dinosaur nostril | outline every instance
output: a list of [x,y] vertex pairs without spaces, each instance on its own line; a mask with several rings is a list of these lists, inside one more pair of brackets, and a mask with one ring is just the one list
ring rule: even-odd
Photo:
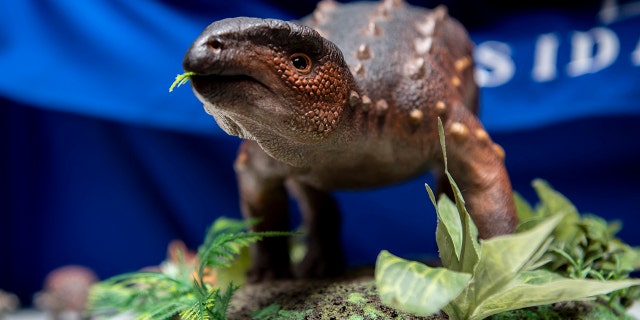
[[207,44],[209,48],[213,51],[219,51],[223,49],[223,43],[219,38],[215,38],[210,40],[209,40]]

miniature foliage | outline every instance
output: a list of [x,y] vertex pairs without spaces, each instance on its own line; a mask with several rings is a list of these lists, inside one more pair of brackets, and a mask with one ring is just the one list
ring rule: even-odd
[[[608,222],[600,217],[590,214],[580,215],[574,205],[562,195],[556,191],[545,181],[537,179],[533,182],[533,186],[541,200],[539,204],[534,208],[521,197],[517,195],[516,202],[521,209],[519,215],[522,222],[520,229],[526,229],[549,217],[556,215],[560,212],[566,212],[565,216],[553,232],[553,239],[544,259],[550,262],[544,265],[544,269],[556,272],[566,277],[577,279],[615,280],[628,279],[631,273],[640,268],[640,249],[630,247],[614,235],[622,228],[619,221]],[[640,297],[640,291],[638,287],[618,290],[604,297],[609,306],[619,311],[623,310]]]
[[[439,119],[440,140],[445,160],[445,171],[454,192],[454,203],[445,194],[436,201],[433,191],[426,185],[431,200],[436,208],[438,223],[436,238],[443,266],[435,268],[417,262],[407,261],[383,250],[378,257],[375,275],[380,297],[383,302],[400,310],[424,316],[443,310],[451,319],[482,319],[501,312],[557,302],[590,298],[633,286],[640,285],[640,279],[625,279],[610,281],[566,277],[543,266],[552,265],[554,260],[548,254],[555,237],[567,242],[578,234],[576,230],[561,230],[558,226],[575,218],[577,214],[564,200],[548,192],[541,196],[544,208],[555,213],[542,217],[536,215],[530,207],[528,213],[535,218],[535,222],[528,222],[519,233],[501,236],[478,242],[476,229],[464,205],[464,200],[447,167],[443,128]],[[526,203],[519,202],[517,207],[527,209]]]
[[169,92],[171,92],[176,88],[181,86],[188,82],[193,75],[196,73],[192,72],[185,72],[177,75],[174,81],[171,85],[169,89]]
[[305,311],[295,311],[282,309],[279,304],[274,303],[268,306],[253,313],[252,318],[254,320],[303,320],[314,310],[310,309]]
[[182,258],[174,272],[134,272],[116,276],[101,282],[92,287],[89,298],[89,313],[98,318],[110,317],[125,312],[132,312],[138,320],[146,320],[169,319],[176,315],[185,320],[217,320],[226,319],[226,314],[232,295],[239,287],[231,283],[224,287],[206,280],[213,270],[219,270],[230,266],[243,248],[265,237],[290,235],[286,232],[250,232],[244,230],[255,221],[244,222],[220,217],[208,230],[203,244],[198,248],[197,263],[188,265]]

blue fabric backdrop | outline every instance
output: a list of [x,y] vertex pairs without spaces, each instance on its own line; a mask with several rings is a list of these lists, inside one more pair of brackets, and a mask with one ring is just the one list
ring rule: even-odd
[[[206,227],[218,216],[240,217],[232,165],[239,139],[224,135],[185,86],[169,94],[168,87],[181,69],[181,59],[190,42],[212,21],[231,16],[249,16],[294,19],[312,11],[316,2],[309,0],[290,5],[283,1],[125,0],[15,0],[5,4],[0,12],[0,118],[2,157],[0,161],[0,289],[16,292],[27,304],[48,271],[65,264],[81,264],[93,268],[102,278],[161,262],[170,239],[182,239],[193,248],[201,242]],[[447,1],[451,13],[467,25],[477,46],[478,79],[482,85],[482,119],[495,140],[507,150],[507,164],[515,189],[534,202],[530,181],[538,176],[545,179],[575,202],[579,209],[626,222],[621,237],[633,245],[639,245],[637,208],[640,198],[640,142],[640,19],[637,1],[580,1],[558,4],[551,1],[524,1],[517,8],[480,1]],[[343,237],[351,265],[372,263],[381,248],[403,255],[436,254],[434,239],[435,217],[422,184],[430,179],[427,175],[400,185],[368,192],[337,192],[344,215]],[[437,3],[412,2],[432,7]]]

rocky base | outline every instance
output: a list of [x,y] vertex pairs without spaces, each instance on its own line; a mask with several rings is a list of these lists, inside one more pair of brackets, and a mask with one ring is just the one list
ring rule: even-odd
[[[245,285],[235,294],[228,314],[229,320],[252,319],[260,320],[265,319],[275,320],[284,319],[360,320],[369,319],[426,319],[430,320],[449,319],[443,312],[425,318],[397,311],[382,304],[376,293],[373,276],[367,271],[360,271],[339,279],[321,280],[284,280],[258,284]],[[531,308],[495,315],[490,319],[497,320],[538,319],[558,320],[571,319],[597,320],[608,319],[636,319],[630,316],[617,314],[602,304],[595,302],[567,302],[553,305]]]

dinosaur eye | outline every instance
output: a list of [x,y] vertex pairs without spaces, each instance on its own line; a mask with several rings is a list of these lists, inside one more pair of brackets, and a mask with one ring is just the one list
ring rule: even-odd
[[312,63],[310,58],[308,55],[300,53],[296,53],[291,56],[290,59],[293,65],[298,71],[302,73],[306,73],[310,72]]

